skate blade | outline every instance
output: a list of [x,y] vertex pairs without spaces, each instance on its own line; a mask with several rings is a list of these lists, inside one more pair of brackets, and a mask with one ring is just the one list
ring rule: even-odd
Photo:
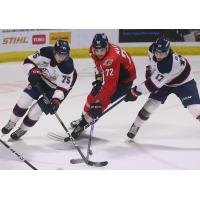
[[129,143],[137,143],[134,141],[134,137],[133,139],[128,139],[124,142]]
[[16,142],[21,140],[23,139],[17,139],[19,140],[12,139],[11,136],[8,140],[8,142]]
[[11,138],[10,139],[9,137],[8,142],[11,142],[16,141],[14,140]]

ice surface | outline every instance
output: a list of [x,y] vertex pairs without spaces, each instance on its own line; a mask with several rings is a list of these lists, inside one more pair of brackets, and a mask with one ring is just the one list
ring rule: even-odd
[[[65,132],[55,117],[43,115],[40,120],[20,141],[14,142],[7,142],[9,136],[2,137],[2,140],[6,141],[14,150],[20,154],[32,164],[39,169],[44,170],[53,170],[58,168],[62,168],[68,170],[79,170],[83,169],[90,170],[103,169],[101,170],[112,169],[128,170],[135,169],[200,169],[200,130],[199,132],[200,125],[186,109],[184,109],[179,99],[175,95],[170,95],[167,100],[140,130],[134,142],[129,142],[126,135],[138,112],[141,108],[146,100],[147,96],[140,97],[136,102],[122,103],[117,107],[103,117],[95,126],[94,136],[92,140],[92,148],[93,154],[90,158],[95,161],[102,161],[107,160],[109,163],[106,167],[100,168],[93,167],[82,164],[73,165],[69,163],[71,158],[81,158],[73,145],[69,143],[66,144],[50,140],[47,136],[47,132],[54,132],[65,136]],[[73,89],[58,111],[59,115],[67,127],[71,121],[80,117],[87,95],[90,90],[94,75],[94,67],[91,59],[76,59],[74,60],[78,73],[78,79]],[[22,63],[1,63],[0,68],[0,127],[4,126],[10,116],[11,111],[27,82],[23,70]],[[1,144],[0,145],[0,169],[19,169],[23,170],[31,169]],[[200,56],[188,56],[187,58],[191,64],[193,73],[200,88],[199,68]],[[138,78],[137,82],[144,80],[144,67],[146,64],[146,57],[135,57],[134,60],[137,66]],[[84,137],[77,141],[84,153],[86,153],[88,139],[89,129],[85,133]]]

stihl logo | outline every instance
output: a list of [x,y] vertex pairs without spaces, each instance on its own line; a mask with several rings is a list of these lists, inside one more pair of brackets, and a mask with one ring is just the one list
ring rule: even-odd
[[45,44],[46,42],[46,35],[33,35],[32,38],[32,44]]
[[3,42],[2,43],[3,45],[16,44],[24,44],[28,43],[28,41],[26,37],[10,37],[6,38],[3,38]]

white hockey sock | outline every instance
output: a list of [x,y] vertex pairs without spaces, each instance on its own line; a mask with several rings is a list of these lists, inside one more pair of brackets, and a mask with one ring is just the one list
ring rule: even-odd
[[10,117],[10,121],[11,121],[15,123],[16,123],[22,118],[15,115],[12,113]]
[[27,115],[24,119],[20,127],[23,131],[24,130],[28,131],[31,127],[35,125],[35,124],[39,119],[42,114],[42,111],[40,107],[37,102],[34,104],[33,104],[29,111]]
[[139,116],[137,116],[134,123],[135,126],[140,127],[145,121],[146,120],[142,120]]
[[[22,116],[23,118],[23,114],[25,114],[26,111],[31,105],[34,100],[34,99],[27,94],[28,93],[23,92],[23,93],[17,102],[14,108],[12,114],[11,112],[10,120],[13,122],[17,123],[21,118]],[[20,113],[20,116],[17,115],[17,113]],[[21,114],[23,110],[24,110],[24,113],[22,114]]]
[[148,119],[153,112],[160,106],[161,102],[157,101],[158,100],[151,99],[149,98],[143,107],[139,112],[136,118],[134,124],[136,125],[134,126],[140,127],[147,119],[148,121]]
[[85,119],[88,123],[91,123],[94,119],[87,114],[88,113],[83,113],[83,115]]

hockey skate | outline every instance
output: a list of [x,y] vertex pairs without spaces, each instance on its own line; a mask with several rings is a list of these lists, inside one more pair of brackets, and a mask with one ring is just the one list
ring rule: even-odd
[[3,127],[1,131],[3,134],[7,134],[15,127],[16,123],[11,121],[10,119],[7,124]]
[[[72,124],[70,124],[71,126],[74,125],[73,127],[73,131],[71,132],[71,136],[75,139],[79,138],[82,132],[84,131],[85,127],[88,123],[84,118],[83,116],[81,119],[76,120],[70,123]],[[67,137],[63,140],[66,142],[70,140],[70,139],[71,138]],[[77,122],[77,124],[73,123],[73,122]],[[79,120],[79,124],[78,122]]]
[[70,123],[71,128],[75,128],[80,122],[82,118],[75,120]]
[[17,140],[24,135],[27,131],[25,131],[20,128],[17,129],[17,130],[10,135],[10,139],[13,140]]
[[135,126],[135,124],[133,124],[130,129],[128,133],[127,132],[127,136],[131,139],[135,139],[134,138],[136,135],[140,127]]

